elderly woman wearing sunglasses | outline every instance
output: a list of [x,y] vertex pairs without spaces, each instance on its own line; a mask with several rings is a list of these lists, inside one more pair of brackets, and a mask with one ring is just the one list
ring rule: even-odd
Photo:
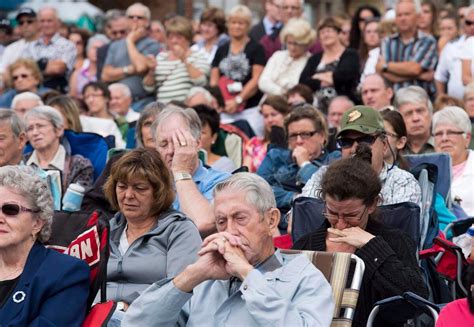
[[322,180],[320,194],[325,203],[325,212],[326,222],[320,229],[304,236],[295,243],[294,248],[308,250],[354,253],[365,262],[365,271],[353,322],[353,326],[366,326],[368,316],[374,303],[385,298],[402,294],[408,290],[424,297],[428,296],[428,291],[423,281],[421,272],[418,266],[416,257],[417,247],[414,241],[401,231],[387,227],[377,220],[378,213],[377,206],[380,201],[380,194],[382,187],[379,177],[371,165],[370,157],[372,152],[367,144],[359,144],[354,157],[345,158],[334,163],[328,168]]
[[81,326],[86,313],[89,284],[89,269],[86,263],[74,258],[44,247],[42,243],[47,241],[50,235],[53,211],[52,197],[46,182],[39,177],[33,168],[25,166],[5,166],[0,168],[0,251],[0,322],[6,326]]

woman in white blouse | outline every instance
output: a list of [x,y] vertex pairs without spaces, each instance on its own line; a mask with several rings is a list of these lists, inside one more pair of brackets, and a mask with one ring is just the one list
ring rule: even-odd
[[280,34],[281,42],[286,44],[286,50],[277,51],[272,56],[267,63],[258,83],[260,90],[266,94],[277,95],[284,95],[290,89],[299,83],[299,78],[301,73],[305,66],[310,55],[308,51],[309,46],[312,45],[316,37],[316,32],[312,29],[310,25],[306,20],[298,18],[292,18],[285,26]]

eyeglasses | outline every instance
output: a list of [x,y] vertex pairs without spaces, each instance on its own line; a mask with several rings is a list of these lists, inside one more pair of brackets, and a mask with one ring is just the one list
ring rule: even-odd
[[354,138],[340,137],[342,138],[337,139],[337,144],[342,148],[351,148],[356,141],[359,144],[364,143],[370,145],[372,145],[381,134],[376,134],[378,135],[365,135],[360,137]]
[[49,127],[51,126],[55,127],[51,124],[34,124],[29,126],[28,126],[26,130],[27,133],[31,133],[32,132],[36,129],[40,131],[43,131]]
[[24,79],[28,78],[29,77],[31,76],[27,74],[20,74],[18,75],[13,75],[12,77],[13,81],[16,81],[21,78]]
[[111,31],[111,34],[114,36],[118,36],[125,35],[127,34],[127,30],[118,30],[114,31]]
[[298,11],[302,8],[299,6],[282,6],[283,11],[284,10]]
[[441,138],[445,136],[445,135],[449,138],[451,138],[460,135],[464,134],[464,132],[462,131],[455,131],[449,130],[447,131],[440,131],[433,134],[434,137],[437,138]]
[[310,132],[304,132],[289,134],[288,138],[290,142],[291,141],[296,141],[299,135],[303,140],[306,140],[310,138],[318,132],[316,131],[312,131]]
[[16,216],[21,212],[30,212],[37,213],[41,211],[40,209],[32,209],[24,207],[18,204],[12,203],[5,203],[1,205],[1,210],[4,215],[12,217],[12,216]]
[[105,95],[102,93],[88,93],[90,94],[85,94],[84,97],[84,99],[91,98],[95,98],[102,97]]
[[143,16],[133,15],[128,15],[127,18],[132,20],[136,19],[139,20],[143,20],[147,19]]
[[395,133],[387,132],[386,130],[385,135],[395,138],[399,138],[399,135]]
[[469,26],[474,25],[474,21],[471,21],[466,19],[465,22],[464,20],[465,25]]
[[324,211],[323,216],[330,221],[336,221],[340,219],[342,219],[347,222],[352,223],[360,221],[364,215],[367,210],[367,205],[362,212],[363,213],[347,214],[342,215],[336,212],[335,212],[328,208],[326,202],[324,206]]
[[303,47],[306,45],[295,42],[291,42],[287,41],[286,43],[287,47],[291,46],[298,47]]
[[30,25],[34,23],[36,21],[34,20],[22,20],[18,22],[18,25],[21,26],[26,24]]

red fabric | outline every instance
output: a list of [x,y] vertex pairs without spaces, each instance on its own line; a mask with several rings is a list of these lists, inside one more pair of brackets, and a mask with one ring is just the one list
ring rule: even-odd
[[108,322],[111,318],[116,308],[116,303],[113,301],[108,301],[103,303],[98,303],[93,306],[89,312],[84,322],[83,323],[82,327],[106,327]]
[[466,298],[449,302],[441,311],[435,327],[470,327],[474,326],[474,316],[469,310],[468,302]]
[[[225,101],[231,100],[235,98],[240,92],[234,94],[229,92],[227,86],[233,83],[234,83],[234,81],[224,75],[223,75],[219,78],[218,85],[218,86]],[[240,112],[244,110],[245,108],[245,101],[239,104],[236,112]]]
[[279,236],[273,238],[273,242],[275,247],[281,249],[291,249],[293,245],[293,243],[290,235],[288,234]]

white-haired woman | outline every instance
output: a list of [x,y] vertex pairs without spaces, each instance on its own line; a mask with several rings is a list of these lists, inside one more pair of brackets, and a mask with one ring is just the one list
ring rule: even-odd
[[299,83],[299,78],[310,56],[308,49],[313,43],[316,37],[316,33],[309,23],[305,20],[300,18],[293,18],[288,22],[280,33],[280,37],[282,44],[286,44],[286,50],[276,51],[268,61],[259,80],[258,86],[263,93],[274,95],[284,95],[290,89]]
[[0,168],[0,251],[0,322],[6,326],[80,326],[85,316],[89,289],[89,269],[86,263],[74,258],[46,248],[42,244],[50,237],[53,211],[53,201],[46,182],[40,178],[32,167],[20,166],[5,166]]
[[27,137],[34,151],[25,155],[26,165],[34,165],[43,169],[53,169],[61,171],[62,179],[62,189],[66,190],[70,183],[78,183],[87,188],[93,185],[93,166],[89,159],[87,159],[80,155],[71,155],[69,146],[65,140],[64,146],[60,143],[64,132],[64,120],[62,115],[55,108],[48,106],[40,106],[29,111],[25,116],[26,131]]
[[435,150],[438,152],[447,152],[451,156],[452,162],[452,172],[453,178],[451,188],[451,194],[454,200],[460,202],[460,205],[469,216],[474,216],[474,151],[468,149],[472,133],[471,123],[468,114],[461,108],[453,106],[447,107],[433,114],[433,123],[432,127],[435,144]]
[[250,29],[252,21],[252,13],[248,7],[241,5],[237,5],[231,9],[227,18],[227,25],[230,41],[219,47],[212,63],[210,86],[219,86],[224,97],[225,103],[224,112],[233,115],[245,109],[257,107],[262,95],[258,88],[258,81],[265,65],[265,55],[263,47],[257,42],[249,38],[248,33]]

